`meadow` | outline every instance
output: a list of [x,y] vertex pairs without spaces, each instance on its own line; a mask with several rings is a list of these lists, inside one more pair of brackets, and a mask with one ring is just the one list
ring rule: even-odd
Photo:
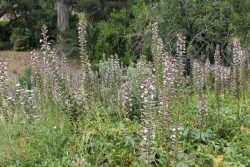
[[81,55],[81,68],[70,68],[65,57],[58,55],[56,49],[51,45],[47,35],[48,29],[44,25],[42,29],[41,50],[25,54],[31,56],[28,60],[30,67],[18,76],[12,76],[11,71],[7,70],[9,65],[6,56],[0,55],[0,62],[0,167],[15,167],[70,166],[74,167],[89,166],[127,167],[166,166],[184,167],[188,166],[215,167],[245,167],[250,166],[250,81],[248,63],[248,54],[241,46],[240,39],[235,38],[232,43],[232,61],[226,66],[219,46],[215,47],[213,64],[203,57],[190,60],[191,67],[187,69],[187,59],[185,37],[181,32],[177,34],[176,55],[172,55],[164,50],[162,39],[159,37],[157,23],[152,25],[152,44],[153,62],[147,61],[143,55],[135,62],[131,62],[129,66],[122,65],[117,55],[99,61],[97,72],[92,70],[86,49],[86,26],[81,20],[78,30]]

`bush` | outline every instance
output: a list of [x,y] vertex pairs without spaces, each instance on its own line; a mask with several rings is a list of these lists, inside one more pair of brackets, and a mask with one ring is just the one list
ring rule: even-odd
[[9,22],[9,20],[0,20],[0,26],[6,26]]
[[31,68],[26,68],[23,73],[18,79],[20,84],[21,84],[21,86],[30,90],[32,86],[31,79],[32,72]]
[[0,20],[0,50],[6,50],[11,48],[11,44],[9,40],[9,39],[11,32],[9,27],[8,26],[9,21],[4,20]]
[[71,15],[69,19],[70,19],[70,27],[64,31],[61,35],[62,43],[61,49],[67,57],[74,58],[79,57],[79,51],[78,36],[78,32],[77,27],[79,20],[77,16],[78,15]]
[[63,44],[62,49],[64,53],[65,53],[67,57],[72,57],[70,58],[77,57],[79,56],[79,50],[78,39],[77,41],[78,37],[77,30],[75,29],[68,29],[62,34]]
[[30,41],[30,34],[26,32],[22,32],[24,31],[20,29],[14,29],[10,38],[10,40],[14,50],[19,51],[23,51],[29,49]]
[[17,40],[13,43],[13,46],[14,50],[19,51],[24,51],[28,49],[29,47],[29,38],[26,36],[23,37],[15,39]]
[[126,12],[126,10],[122,10],[118,12],[112,12],[108,21],[106,22],[101,22],[99,25],[100,32],[97,41],[95,49],[96,56],[95,58],[100,61],[104,52],[107,55],[117,54],[121,57],[124,57],[124,54],[126,50],[126,43],[128,42],[125,35],[126,34],[130,31],[129,26],[129,18]]
[[11,45],[10,41],[5,42],[1,41],[0,42],[0,50],[7,50],[11,49]]

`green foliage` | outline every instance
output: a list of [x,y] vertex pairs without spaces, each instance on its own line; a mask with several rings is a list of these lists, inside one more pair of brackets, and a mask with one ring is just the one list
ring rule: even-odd
[[1,20],[0,18],[0,50],[10,49],[11,48],[11,44],[9,38],[11,33],[10,29],[6,28],[6,27],[9,23],[9,21],[5,20]]
[[78,18],[76,15],[72,15],[70,18],[71,21],[70,28],[66,29],[61,35],[62,35],[62,51],[69,57],[74,58],[79,56],[79,51],[78,34],[77,27],[79,19]]
[[79,51],[78,42],[77,40],[78,34],[76,30],[77,29],[67,29],[66,31],[62,33],[63,43],[63,52],[68,56],[74,58],[72,57],[79,56]]
[[105,55],[117,54],[122,57],[124,55],[126,44],[126,34],[128,34],[129,18],[129,17],[125,10],[122,10],[118,12],[112,12],[108,21],[106,22],[101,22],[98,27],[99,27],[100,31],[97,41],[96,48],[96,59],[99,60],[102,58],[103,53],[107,54]]
[[[96,76],[92,76],[93,72],[89,70],[91,79],[94,83],[89,83],[94,89],[88,87],[82,82],[84,78],[80,76],[81,70],[61,68],[57,66],[60,62],[53,55],[44,67],[50,68],[52,76],[39,70],[34,77],[34,88],[31,92],[24,88],[29,88],[30,83],[31,69],[26,69],[24,74],[20,76],[19,81],[24,89],[16,89],[12,90],[11,86],[3,89],[14,93],[8,100],[2,95],[0,103],[3,107],[0,113],[0,133],[2,137],[0,141],[0,166],[84,166],[120,166],[145,167],[144,161],[148,157],[142,157],[142,152],[148,151],[152,146],[154,151],[150,156],[153,162],[146,163],[150,166],[157,166],[161,167],[172,166],[249,166],[250,146],[250,99],[249,89],[241,89],[241,97],[235,97],[229,89],[221,92],[220,106],[218,110],[216,99],[216,91],[208,88],[201,93],[207,101],[206,111],[200,120],[201,110],[200,95],[192,83],[183,87],[185,100],[183,100],[177,96],[175,98],[168,96],[168,110],[163,111],[169,114],[169,122],[162,122],[162,117],[167,117],[160,113],[162,104],[158,95],[142,93],[150,91],[147,87],[156,90],[156,83],[144,84],[150,76],[151,69],[143,56],[137,64],[132,62],[128,68],[121,67],[118,60],[113,57],[99,64],[99,72]],[[147,112],[152,112],[150,120],[145,117]],[[147,128],[146,121],[152,124],[152,129]],[[34,67],[41,67],[45,62],[40,62]],[[144,135],[151,130],[150,138]],[[150,142],[153,146],[143,144],[142,142]],[[60,74],[68,69],[66,75]],[[244,80],[249,83],[249,76]],[[3,74],[4,82],[8,80]],[[41,58],[48,58],[49,54]],[[125,104],[122,99],[128,100]],[[178,132],[177,128],[183,129]]]
[[[143,45],[143,38],[142,36],[146,33],[137,33],[141,27],[138,27],[138,22],[142,23],[142,20],[139,20],[145,12],[147,12],[149,5],[143,0],[134,3],[132,2],[127,4],[131,8],[125,8],[119,11],[115,11],[111,12],[109,17],[107,21],[101,21],[98,25],[99,32],[95,49],[95,55],[97,60],[101,59],[104,52],[108,56],[112,54],[118,54],[122,62],[127,65],[132,61],[138,59],[140,54],[145,53],[148,48]],[[141,29],[145,30],[145,26]]]
[[95,22],[104,21],[102,20],[107,20],[112,12],[115,10],[116,11],[118,11],[122,9],[129,9],[135,2],[135,0],[122,1],[112,0],[77,0],[77,6],[78,10],[86,12],[89,18]]
[[3,27],[1,26],[6,26],[9,22],[9,20],[1,20],[0,18],[0,26]]
[[219,44],[223,49],[223,53],[226,53],[226,48],[229,44],[233,37],[237,36],[242,38],[245,42],[249,40],[249,17],[250,9],[244,5],[249,4],[248,0],[238,1],[231,0],[231,1],[216,0],[202,1],[183,1],[167,0],[165,1],[161,1],[157,3],[151,12],[152,17],[151,20],[157,20],[160,24],[160,31],[169,51],[170,49],[174,54],[175,42],[173,39],[177,32],[184,32],[187,37],[188,45],[188,53],[190,57],[194,57],[198,54],[202,54],[213,55],[215,48],[216,44]]
[[[60,111],[60,106],[44,99],[37,106],[34,118],[30,118],[23,112],[16,110],[13,122],[6,122],[0,121],[0,131],[2,135],[0,142],[0,166],[73,166],[78,163],[88,166],[143,166],[139,158],[140,145],[138,143],[141,141],[140,132],[142,128],[140,121],[127,119],[125,111],[120,108],[116,104],[112,103],[112,108],[106,104],[92,104],[91,112],[83,116],[77,127],[71,124],[68,113],[64,113]],[[182,112],[179,116],[175,115],[172,119],[176,122],[177,118],[182,124],[184,128],[183,134],[178,147],[179,150],[176,158],[171,158],[170,152],[164,152],[160,144],[157,150],[158,156],[158,166],[165,166],[169,163],[179,166],[191,166],[195,165],[202,166],[224,165],[233,166],[246,166],[250,165],[249,158],[250,141],[249,120],[247,125],[240,125],[236,117],[237,104],[237,99],[227,95],[222,100],[222,122],[212,121],[217,111],[213,106],[214,96],[211,91],[207,96],[209,99],[209,111],[208,119],[203,123],[208,126],[204,129],[198,129],[194,127],[198,110],[197,108],[198,100],[196,96],[190,97],[189,103],[184,106],[178,103],[175,109],[171,109],[173,113],[177,112],[179,108],[185,108],[187,112]],[[249,101],[245,100],[243,103],[249,111]],[[221,156],[222,160],[218,161]]]
[[89,22],[88,23],[86,29],[86,34],[87,46],[86,50],[87,49],[89,55],[89,59],[92,60],[96,59],[95,58],[95,48],[97,40],[98,34],[98,30],[94,24],[95,23]]
[[24,51],[28,49],[30,45],[30,35],[29,33],[17,28],[18,29],[13,29],[12,34],[10,38],[11,43],[14,49],[14,50],[19,51]]
[[1,42],[0,40],[0,50],[7,50],[11,49],[12,46],[10,42],[9,41],[5,42]]
[[10,33],[5,34],[7,39],[11,38],[11,43],[14,49],[19,51],[20,50],[26,50],[32,47],[36,47],[40,46],[39,40],[41,37],[40,30],[43,24],[46,24],[50,29],[50,35],[52,39],[56,39],[56,12],[54,9],[54,2],[50,1],[47,1],[46,4],[42,1],[24,0],[17,1],[11,0],[3,0],[1,5],[0,12],[2,7],[5,12],[9,17],[9,23],[4,25],[2,29],[10,31]]
[[[63,52],[70,58],[79,58],[79,47],[78,34],[77,27],[79,19],[78,18],[76,15],[73,15],[70,19],[71,21],[70,28],[66,30],[66,31],[62,33],[63,45]],[[87,43],[86,48],[89,55],[89,59],[92,60],[96,59],[95,58],[95,50],[96,42],[98,34],[98,31],[95,25],[91,22],[87,22],[86,29],[86,37]]]
[[32,87],[31,78],[32,72],[31,68],[26,68],[21,76],[20,75],[18,79],[20,84],[23,88],[26,88],[30,90]]
[[[249,29],[249,9],[247,0],[240,1],[234,0],[225,1],[219,0],[182,1],[171,0],[159,1],[141,0],[136,2],[132,1],[117,1],[81,0],[84,10],[86,10],[88,19],[86,36],[87,42],[87,50],[96,68],[100,71],[92,78],[94,90],[90,90],[84,85],[85,77],[81,75],[83,71],[74,69],[65,69],[55,62],[53,56],[45,54],[47,71],[43,77],[43,69],[37,80],[38,87],[34,90],[34,97],[30,91],[23,98],[19,97],[18,91],[13,90],[14,98],[6,100],[1,97],[0,116],[0,167],[5,166],[114,166],[145,166],[140,158],[142,148],[140,144],[142,140],[149,140],[142,135],[149,130],[142,125],[142,114],[149,111],[142,105],[143,84],[151,72],[145,60],[136,64],[132,63],[143,53],[150,58],[151,32],[150,28],[151,22],[158,21],[160,28],[160,34],[168,50],[175,55],[175,42],[173,38],[177,32],[182,31],[187,35],[188,47],[188,56],[195,56],[205,52],[210,56],[216,43],[221,44],[225,49],[231,38],[236,35],[246,40]],[[170,117],[170,123],[162,124],[159,112],[161,103],[157,92],[155,100],[157,105],[145,100],[144,104],[152,105],[153,119],[146,120],[156,128],[153,142],[155,147],[154,162],[147,166],[249,166],[250,148],[250,100],[249,89],[245,89],[239,98],[234,97],[230,92],[232,90],[226,90],[220,94],[221,100],[219,110],[216,103],[215,93],[213,89],[215,77],[211,74],[207,77],[208,83],[203,95],[208,100],[207,107],[208,111],[199,123],[200,109],[200,100],[192,84],[184,88],[185,100],[174,98],[170,100],[168,110]],[[40,36],[40,28],[43,23],[47,24],[52,31],[52,39],[56,39],[55,24],[56,13],[52,10],[55,3],[48,0],[42,1],[21,0],[16,11],[21,17],[11,23],[11,41],[15,48],[23,49],[32,45],[38,45],[33,41]],[[71,27],[62,34],[65,52],[70,55],[75,55],[78,51],[77,29],[76,25],[78,18],[73,16]],[[19,78],[19,82],[23,88],[31,89],[31,69],[27,68]],[[128,69],[120,66],[119,61],[113,58],[98,64],[105,54],[109,57],[109,55],[117,53],[124,64],[129,65]],[[125,94],[131,108],[123,107],[120,97]],[[13,9],[13,1],[5,1],[7,10]],[[178,126],[183,128],[182,133],[175,133]],[[26,9],[30,9],[30,16],[26,17]],[[125,82],[129,85],[128,90],[124,90]],[[173,138],[174,134],[178,134],[177,142]],[[149,87],[157,90],[152,82]],[[164,134],[159,131],[165,125]],[[242,17],[242,23],[237,22]],[[89,70],[91,78],[93,73]],[[72,120],[74,115],[77,119]]]

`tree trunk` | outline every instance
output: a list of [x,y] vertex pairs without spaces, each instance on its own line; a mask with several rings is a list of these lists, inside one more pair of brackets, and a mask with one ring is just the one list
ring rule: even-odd
[[57,0],[57,27],[60,32],[64,32],[69,26],[69,15],[70,11],[69,8],[69,4],[64,1],[66,0]]

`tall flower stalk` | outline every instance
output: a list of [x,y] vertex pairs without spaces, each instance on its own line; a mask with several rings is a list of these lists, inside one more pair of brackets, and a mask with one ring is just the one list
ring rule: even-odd
[[53,79],[52,72],[51,61],[51,57],[53,53],[51,53],[52,48],[51,47],[51,43],[49,41],[48,30],[46,25],[43,25],[42,30],[42,39],[40,40],[41,46],[42,44],[41,49],[43,56],[43,74],[42,72],[43,80],[43,87],[47,86],[45,87],[47,88],[43,90],[46,91],[46,94],[49,100],[50,99],[51,101],[52,97]]
[[7,66],[8,64],[5,58],[0,54],[0,114],[2,111],[2,113],[6,120],[9,120],[8,105],[8,85],[7,83],[8,79],[8,75]]
[[174,85],[175,80],[174,75],[174,69],[173,71],[174,65],[172,59],[173,58],[169,56],[165,56],[163,60],[163,81],[162,86],[160,91],[159,104],[159,129],[161,133],[160,133],[162,140],[163,144],[166,145],[167,143],[167,135],[169,130],[169,126],[171,122],[170,105],[173,99],[172,96],[172,90],[175,88]]
[[158,30],[158,23],[156,22],[152,24],[152,43],[151,47],[153,59],[154,64],[156,73],[156,79],[158,87],[162,84],[162,60],[165,53],[164,50],[163,42],[161,38],[159,37]]
[[208,109],[206,96],[205,95],[205,85],[206,71],[206,67],[204,63],[200,60],[194,60],[193,65],[193,73],[197,94],[198,92],[199,98],[199,112],[198,117],[197,124],[200,128],[204,125],[204,121],[205,117],[208,113]]
[[87,50],[86,30],[86,22],[83,20],[81,20],[78,25],[78,35],[80,50],[80,57],[82,66],[83,74],[83,83],[84,87],[80,88],[85,92],[84,95],[86,95],[86,99],[90,99],[93,98],[94,89],[93,86],[93,82],[91,74],[91,68],[89,60],[89,58]]
[[186,68],[186,38],[184,34],[182,33],[178,33],[177,36],[177,44],[176,48],[177,60],[178,73],[177,88],[178,92],[178,96],[183,102],[186,99],[185,94],[185,86],[186,80],[185,82]]
[[132,92],[130,88],[129,84],[126,80],[124,88],[121,95],[122,96],[121,98],[122,104],[126,111],[131,113],[133,111]]
[[245,54],[241,47],[241,44],[240,39],[236,38],[233,41],[233,75],[233,87],[234,93],[236,96],[238,100],[238,117],[240,120],[240,103],[242,91],[241,91],[243,88],[245,79],[246,63],[246,59]]
[[221,61],[220,48],[218,44],[216,47],[216,48],[214,56],[215,64],[214,63],[215,73],[215,96],[217,107],[218,112],[220,108],[221,98],[221,75],[222,77],[221,72]]
[[240,96],[241,91],[240,91],[244,84],[243,84],[245,80],[246,61],[246,59],[244,51],[242,50],[240,40],[237,38],[233,40],[233,87],[235,95],[236,95],[238,99]]
[[144,85],[142,85],[143,90],[144,90],[141,96],[142,105],[142,110],[143,130],[143,139],[141,142],[141,159],[144,163],[146,166],[150,166],[151,163],[154,163],[155,160],[156,146],[155,138],[156,134],[155,120],[154,119],[156,103],[155,101],[156,95],[156,90],[154,76],[152,72],[152,69],[150,69],[148,78],[146,80]]
[[8,77],[7,64],[8,64],[4,57],[1,54],[0,57],[0,92],[2,99],[6,99],[7,97],[7,83]]

